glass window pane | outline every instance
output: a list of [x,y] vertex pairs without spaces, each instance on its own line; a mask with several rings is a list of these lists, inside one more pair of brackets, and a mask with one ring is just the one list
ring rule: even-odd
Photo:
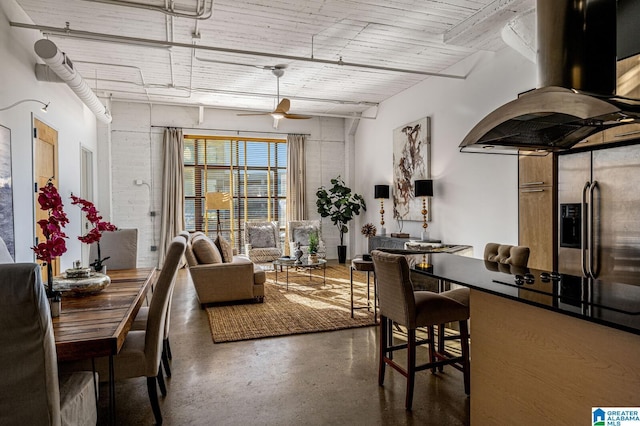
[[184,167],[184,197],[192,197],[196,196],[195,172],[195,167]]
[[184,201],[185,214],[185,227],[187,231],[192,232],[196,231],[195,212],[195,203],[193,199],[188,199]]
[[195,141],[193,140],[185,140],[184,142],[184,146],[183,161],[185,165],[191,165],[195,164],[195,157],[196,159],[195,150]]
[[190,230],[204,230],[208,228],[208,233],[214,237],[218,219],[216,211],[205,212],[204,196],[208,192],[230,192],[233,198],[233,210],[220,212],[222,232],[233,238],[236,247],[242,247],[243,230],[242,225],[245,220],[276,220],[281,222],[281,227],[284,231],[286,208],[286,164],[287,146],[285,142],[279,143],[256,140],[226,139],[205,139],[186,140],[183,156],[185,168],[184,186],[185,206],[185,217],[188,216]]

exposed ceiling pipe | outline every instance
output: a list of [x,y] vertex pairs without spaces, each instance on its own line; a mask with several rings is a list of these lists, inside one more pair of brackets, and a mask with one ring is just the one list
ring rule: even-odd
[[35,51],[45,62],[76,94],[89,108],[96,116],[101,121],[105,123],[111,123],[112,119],[111,115],[107,108],[103,105],[81,76],[75,69],[70,59],[62,52],[57,47],[52,41],[45,39],[41,39],[36,42],[34,46]]
[[178,11],[174,6],[170,7],[166,5],[162,7],[149,4],[118,0],[84,0],[96,3],[101,3],[113,5],[137,8],[160,12],[171,16],[194,19],[201,20],[209,19],[213,13],[213,0],[205,0],[204,4],[200,4],[198,0],[198,5],[195,11]]
[[226,48],[202,45],[195,45],[192,43],[170,42],[166,41],[133,37],[91,32],[87,31],[72,30],[68,27],[60,28],[14,22],[10,22],[10,26],[21,28],[33,29],[41,31],[45,34],[50,34],[89,40],[106,41],[117,43],[125,42],[130,44],[146,46],[178,47],[180,48],[195,49],[219,52],[243,55],[286,59],[286,60],[317,63],[338,66],[343,66],[384,71],[404,73],[456,79],[466,79],[466,76],[391,67],[380,66],[349,62],[288,55],[277,53],[273,53]]

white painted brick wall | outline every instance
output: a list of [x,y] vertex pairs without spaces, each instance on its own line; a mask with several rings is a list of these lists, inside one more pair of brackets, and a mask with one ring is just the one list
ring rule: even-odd
[[[308,209],[309,218],[319,218],[315,205],[315,193],[318,187],[330,184],[330,179],[338,175],[345,176],[345,160],[344,119],[328,118],[305,120],[289,120],[281,123],[277,131],[272,128],[272,120],[261,117],[236,117],[234,112],[205,109],[205,122],[198,126],[196,121],[198,116],[196,108],[157,106],[151,108],[147,105],[115,102],[112,106],[113,122],[111,126],[111,160],[112,182],[111,207],[113,223],[122,228],[138,228],[138,266],[157,266],[158,253],[149,251],[152,245],[160,246],[159,236],[162,219],[160,215],[162,191],[162,127],[150,126],[166,126],[183,127],[186,133],[207,135],[234,134],[221,129],[253,131],[253,133],[241,133],[249,137],[257,137],[259,132],[265,132],[264,136],[275,137],[271,132],[294,133],[308,133],[306,150]],[[323,220],[323,235],[328,248],[328,258],[337,258],[336,247],[339,241],[337,229],[329,220]],[[146,185],[138,186],[133,182],[139,178],[151,187],[150,193]],[[155,220],[149,216],[150,209],[157,212]],[[109,144],[108,140],[103,136],[99,143]],[[103,173],[98,179],[109,179]],[[107,195],[101,194],[101,201]]]

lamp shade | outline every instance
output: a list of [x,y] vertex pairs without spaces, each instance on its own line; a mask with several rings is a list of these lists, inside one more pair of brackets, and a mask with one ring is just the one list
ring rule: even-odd
[[231,197],[229,193],[217,192],[207,192],[206,195],[206,210],[230,210],[231,206]]
[[377,199],[388,199],[389,197],[389,185],[375,185],[374,188],[374,198]]
[[414,193],[415,197],[420,197],[433,196],[433,181],[429,179],[430,180],[414,180]]

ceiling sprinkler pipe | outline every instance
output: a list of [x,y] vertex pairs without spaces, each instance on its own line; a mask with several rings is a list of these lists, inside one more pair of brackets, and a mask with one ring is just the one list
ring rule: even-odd
[[62,52],[57,47],[52,41],[45,39],[41,39],[36,42],[34,46],[35,51],[44,61],[76,94],[89,108],[95,114],[97,119],[105,123],[111,123],[112,119],[111,115],[107,108],[103,105],[79,73],[77,73],[70,59]]

